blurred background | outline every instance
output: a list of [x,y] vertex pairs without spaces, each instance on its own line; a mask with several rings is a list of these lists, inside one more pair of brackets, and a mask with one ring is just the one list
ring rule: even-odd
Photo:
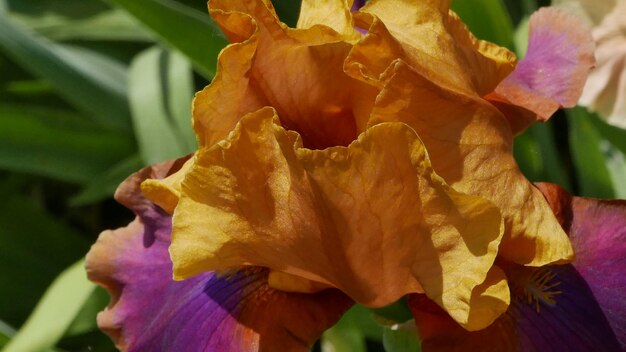
[[[192,95],[209,83],[215,72],[217,53],[227,42],[208,16],[204,0],[0,0],[0,348],[9,351],[115,351],[110,339],[96,329],[95,315],[108,304],[108,294],[86,281],[82,258],[102,230],[126,225],[134,215],[111,199],[116,186],[131,173],[146,165],[184,155],[196,149],[190,121]],[[626,131],[606,123],[580,106],[566,112],[559,111],[549,124],[538,124],[516,139],[515,156],[529,180],[556,182],[575,194],[603,198],[626,198]],[[407,351],[419,349],[409,323],[396,325],[410,318],[401,303],[375,312],[358,306],[327,333],[315,349],[328,351]],[[527,0],[453,0],[453,6],[478,38],[493,41],[523,56],[526,46],[528,16],[540,6],[549,5],[549,1]],[[274,5],[282,20],[293,26],[298,18],[299,0],[275,0]]]

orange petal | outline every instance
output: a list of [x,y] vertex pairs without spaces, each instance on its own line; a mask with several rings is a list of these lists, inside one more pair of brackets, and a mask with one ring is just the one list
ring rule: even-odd
[[[482,99],[469,97],[437,85],[417,72],[400,60],[396,61],[380,75],[376,83],[373,75],[362,79],[383,88],[377,99],[372,114],[371,125],[388,121],[397,121],[409,124],[417,133],[425,144],[436,172],[458,191],[483,197],[495,203],[500,209],[505,220],[506,232],[499,252],[508,259],[523,264],[535,266],[572,259],[573,253],[569,241],[540,192],[534,188],[519,170],[512,156],[512,137],[508,124],[499,111]],[[372,46],[363,49],[370,53],[370,60],[376,60],[376,42],[372,40]],[[347,65],[359,65],[367,67],[368,62],[348,62]],[[380,39],[385,37],[384,31],[377,33]],[[360,42],[354,49],[359,50]]]
[[363,14],[355,15],[360,26],[365,28],[373,23],[375,17],[379,18],[393,36],[402,46],[405,55],[395,57],[404,60],[418,72],[437,84],[467,95],[483,95],[493,90],[499,82],[511,72],[515,66],[516,60],[515,55],[506,49],[484,41],[477,40],[453,12],[449,11],[450,0],[431,0],[413,1],[391,0],[371,0],[360,10]]
[[357,40],[360,36],[354,28],[351,11],[351,1],[345,0],[303,0],[301,4],[300,17],[299,15],[297,27],[303,29],[310,28],[316,25],[322,25],[331,28],[337,32],[344,35],[348,39]]
[[254,267],[246,267],[223,275],[207,272],[185,281],[172,281],[172,264],[168,253],[171,231],[171,218],[142,195],[138,185],[148,177],[161,178],[179,169],[182,160],[154,165],[143,169],[124,181],[116,193],[117,199],[136,213],[137,217],[128,227],[103,232],[86,256],[86,269],[89,279],[107,289],[111,296],[111,304],[97,316],[98,326],[111,337],[120,351],[209,351],[232,352],[287,351],[309,351],[311,345],[354,303],[336,288],[315,294],[293,294],[268,288],[268,269]]
[[343,72],[343,63],[351,47],[345,36],[324,25],[303,29],[289,29],[277,19],[270,4],[259,0],[226,1],[222,0],[212,0],[209,5],[211,15],[233,44],[225,49],[219,57],[218,73],[211,85],[197,95],[194,104],[194,126],[201,146],[209,146],[224,138],[242,116],[265,106],[273,106],[279,113],[283,124],[291,129],[299,131],[306,145],[316,148],[349,144],[366,123],[375,93],[370,87],[350,77]]
[[[298,135],[281,127],[272,109],[267,108],[244,117],[230,137],[211,148],[200,150],[193,168],[183,182],[181,199],[174,215],[173,241],[170,251],[174,264],[174,278],[183,279],[208,270],[222,270],[243,265],[257,265],[339,288],[358,302],[373,307],[388,305],[409,292],[424,292],[441,305],[460,323],[473,330],[489,319],[469,320],[470,309],[484,310],[468,305],[473,292],[484,280],[495,258],[502,233],[502,220],[496,207],[483,199],[458,193],[446,185],[432,170],[424,146],[411,128],[401,123],[384,124],[371,128],[349,146],[316,150],[304,149]],[[499,285],[496,296],[507,302],[502,291]],[[491,312],[493,319],[498,314],[497,309]]]
[[179,166],[175,172],[166,177],[152,177],[144,180],[141,184],[141,190],[145,196],[168,213],[172,215],[180,197],[180,191],[182,180],[193,164],[194,158],[188,156],[182,165]]

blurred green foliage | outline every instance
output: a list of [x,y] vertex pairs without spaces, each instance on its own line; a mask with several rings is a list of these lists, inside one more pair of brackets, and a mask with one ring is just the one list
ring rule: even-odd
[[[194,92],[208,84],[215,73],[218,52],[227,44],[224,36],[210,19],[203,0],[0,0],[0,211],[0,346],[10,351],[114,351],[108,338],[96,330],[95,314],[107,304],[108,295],[85,280],[81,259],[102,230],[126,225],[132,215],[110,199],[117,185],[128,175],[143,166],[192,152],[196,146],[190,123],[190,103]],[[546,125],[536,125],[517,138],[514,151],[520,167],[530,180],[556,182],[576,194],[597,197],[626,197],[626,131],[607,125],[579,107],[566,113],[560,112]],[[356,306],[336,326],[325,333],[318,349],[339,351],[419,351],[419,345],[404,302],[378,311]],[[530,13],[548,2],[532,0],[453,0],[453,7],[478,37],[503,45],[523,56],[527,39],[527,19]],[[273,2],[280,17],[291,26],[296,24],[300,1],[278,0]]]

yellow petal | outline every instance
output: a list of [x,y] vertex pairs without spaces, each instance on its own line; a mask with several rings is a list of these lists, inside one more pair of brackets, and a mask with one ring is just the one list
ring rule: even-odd
[[467,318],[467,322],[464,326],[465,330],[474,331],[479,330],[492,324],[497,317],[507,310],[510,303],[510,292],[505,273],[500,267],[494,265],[488,273],[487,277],[484,282],[475,289],[472,294],[470,304],[472,308]]
[[178,171],[162,179],[156,178],[145,179],[141,184],[141,190],[144,195],[168,213],[172,215],[180,197],[181,184],[183,179],[193,164],[194,158],[192,157],[184,162]]
[[325,26],[315,26],[303,29],[289,29],[277,19],[271,6],[260,0],[243,0],[239,1],[213,0],[209,3],[211,15],[233,44],[223,50],[218,60],[218,72],[212,84],[196,95],[193,114],[194,126],[201,146],[209,146],[226,137],[242,116],[265,106],[273,106],[279,113],[283,124],[291,129],[299,131],[306,145],[315,148],[349,144],[364,127],[367,121],[376,93],[371,87],[343,73],[343,63],[351,47],[346,37]]
[[519,170],[512,156],[512,135],[505,119],[497,109],[480,98],[471,98],[436,85],[413,70],[405,63],[397,60],[393,67],[387,70],[378,84],[384,87],[377,99],[372,115],[371,125],[388,121],[399,121],[409,124],[419,135],[429,152],[435,171],[458,191],[483,197],[495,203],[500,209],[505,219],[506,229],[500,252],[506,258],[522,264],[538,266],[572,259],[573,253],[570,242],[540,192],[532,186]]
[[360,35],[355,31],[351,11],[351,1],[345,0],[303,0],[301,4],[300,16],[299,17],[297,27],[303,29],[310,28],[316,25],[324,25],[349,38],[350,37],[357,39]]
[[361,27],[366,27],[374,22],[374,18],[379,18],[403,49],[404,55],[395,57],[403,59],[417,71],[439,85],[465,94],[482,96],[492,91],[498,83],[514,69],[516,61],[515,55],[506,49],[487,42],[477,40],[453,12],[449,11],[450,0],[423,0],[417,1],[395,0],[371,0],[359,11],[363,13],[355,16]]
[[208,270],[223,270],[244,265],[257,265],[338,288],[360,303],[374,307],[384,306],[411,292],[424,292],[448,311],[462,324],[467,324],[473,290],[483,282],[495,258],[502,233],[502,220],[497,208],[481,198],[456,192],[434,173],[423,145],[413,130],[403,123],[382,124],[371,128],[349,146],[315,150],[303,148],[298,134],[280,127],[272,109],[267,108],[244,117],[230,136],[213,147],[199,150],[195,164],[183,182],[181,198],[174,214],[173,242],[170,248],[176,279],[183,279]]

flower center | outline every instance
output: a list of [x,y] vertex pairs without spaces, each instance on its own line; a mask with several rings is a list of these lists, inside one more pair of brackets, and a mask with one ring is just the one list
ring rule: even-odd
[[528,279],[524,288],[528,303],[529,304],[535,303],[535,307],[538,313],[540,312],[540,302],[547,305],[552,306],[556,305],[556,301],[555,297],[563,292],[555,289],[562,283],[559,281],[553,279],[557,276],[548,269],[542,268],[538,268],[532,272]]

